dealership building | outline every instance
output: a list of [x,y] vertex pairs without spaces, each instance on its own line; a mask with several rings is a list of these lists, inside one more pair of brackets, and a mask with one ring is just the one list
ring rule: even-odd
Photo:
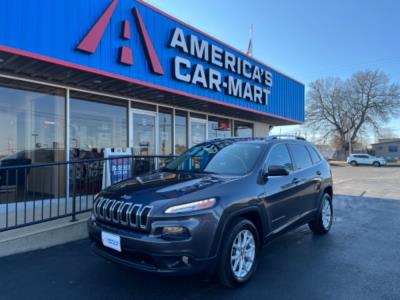
[[4,1],[0,14],[0,158],[22,155],[33,164],[101,156],[106,147],[131,147],[136,155],[177,155],[191,146],[212,138],[236,136],[242,137],[267,136],[270,126],[302,123],[304,119],[304,85],[291,77],[243,53],[142,1],[124,0],[54,0],[30,1]]
[[[136,157],[152,157],[153,161],[146,164],[139,162],[132,167],[135,175],[156,167],[170,156],[181,154],[189,147],[210,139],[228,137],[263,137],[268,135],[271,126],[301,124],[304,119],[304,85],[298,81],[142,1],[124,0],[50,0],[32,1],[15,0],[4,2],[0,13],[0,203],[18,201],[22,198],[35,200],[69,196],[69,187],[75,191],[94,184],[92,195],[101,188],[101,166],[77,168],[76,162],[91,159],[100,159],[112,149],[129,149],[125,152]],[[17,165],[33,166],[15,170],[6,169]],[[98,174],[95,180],[87,177],[91,174]]]

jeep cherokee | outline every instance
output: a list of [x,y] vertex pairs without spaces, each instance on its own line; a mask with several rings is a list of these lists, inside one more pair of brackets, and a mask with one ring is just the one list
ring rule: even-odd
[[157,273],[182,274],[197,272],[210,272],[217,274],[222,284],[231,287],[237,287],[247,282],[254,273],[259,259],[261,246],[284,232],[305,224],[316,234],[325,234],[331,229],[333,219],[332,194],[332,179],[329,165],[313,145],[301,138],[276,136],[263,139],[228,138],[212,140],[195,146],[159,170],[118,183],[102,191],[95,199],[93,212],[88,225],[93,250],[98,254],[112,261],[138,269]]

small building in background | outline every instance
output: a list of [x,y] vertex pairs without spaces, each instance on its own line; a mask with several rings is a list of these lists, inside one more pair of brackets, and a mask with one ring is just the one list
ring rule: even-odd
[[400,160],[400,138],[393,138],[391,139],[379,139],[378,143],[371,144],[374,155],[379,157],[383,157],[389,161],[395,161]]

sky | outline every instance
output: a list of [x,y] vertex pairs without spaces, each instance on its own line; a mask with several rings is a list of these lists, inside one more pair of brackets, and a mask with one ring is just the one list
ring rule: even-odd
[[[246,51],[248,43],[250,27],[253,23],[253,56],[258,59],[297,79],[306,85],[306,90],[309,83],[319,78],[334,77],[348,78],[355,71],[367,69],[378,69],[387,73],[392,81],[400,82],[400,0],[337,0],[333,1],[323,0],[281,0],[277,1],[261,0],[145,0],[149,3],[238,49]],[[400,115],[382,126],[393,130],[400,137]],[[283,131],[294,130],[291,126],[283,129]]]

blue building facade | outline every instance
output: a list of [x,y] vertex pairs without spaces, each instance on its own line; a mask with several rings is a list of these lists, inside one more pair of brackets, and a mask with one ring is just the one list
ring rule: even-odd
[[[4,2],[0,15],[0,50],[12,52],[24,51],[27,56],[41,55],[43,59],[99,74],[104,74],[123,80],[163,90],[179,93],[185,96],[206,101],[212,101],[270,116],[292,123],[300,123],[304,121],[304,86],[299,82],[196,29],[165,14],[141,1],[123,0],[81,0],[58,1],[47,0],[29,1],[16,0]],[[178,80],[174,71],[184,74],[185,80]],[[159,64],[161,72],[156,73],[151,63]],[[210,85],[210,73],[219,84]],[[174,33],[177,34],[174,45],[171,45]],[[264,82],[267,73],[270,78],[268,82]],[[198,76],[193,78],[195,72]]]

